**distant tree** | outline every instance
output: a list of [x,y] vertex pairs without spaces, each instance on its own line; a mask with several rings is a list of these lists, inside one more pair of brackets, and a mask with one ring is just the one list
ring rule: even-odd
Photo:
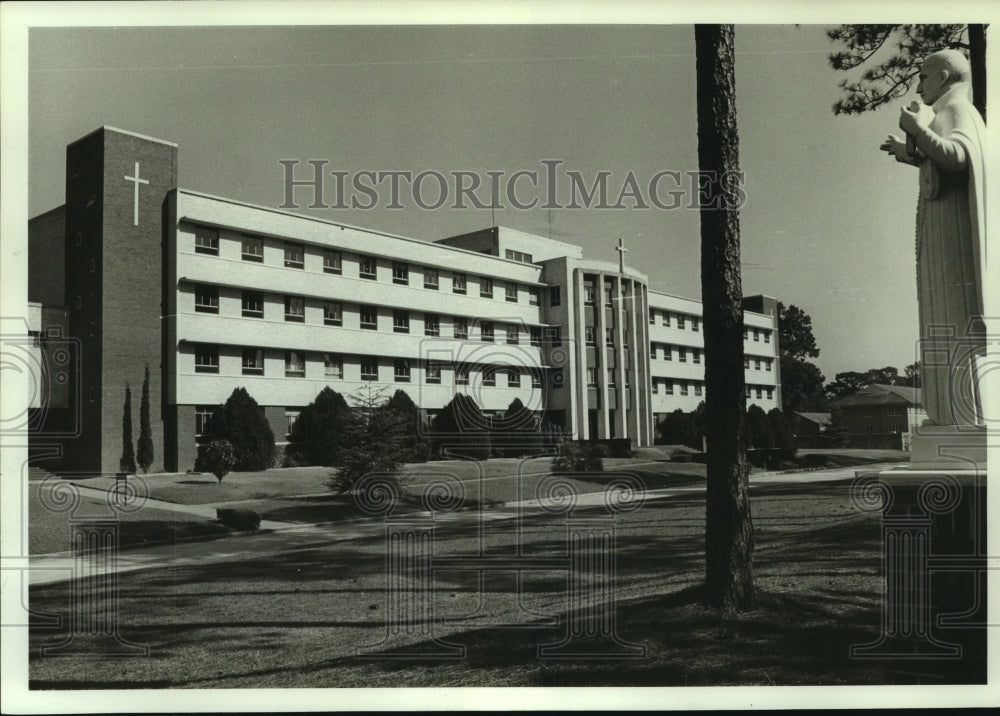
[[918,361],[908,365],[904,369],[904,376],[897,384],[915,388],[920,388],[920,362]]
[[344,442],[344,424],[350,411],[347,402],[341,395],[326,385],[311,403],[302,411],[296,424],[296,438],[301,445],[310,464],[327,466],[334,465]]
[[848,446],[849,442],[849,432],[847,427],[843,421],[842,409],[836,408],[831,409],[831,419],[824,434],[828,446],[832,448],[843,448]]
[[671,413],[667,414],[657,427],[660,434],[660,443],[667,445],[684,445],[698,450],[702,448],[696,421],[691,413],[687,413],[679,408]]
[[405,462],[426,462],[429,452],[429,447],[422,435],[422,428],[420,412],[417,406],[404,390],[398,388],[387,403],[387,408],[396,412],[400,419],[401,443],[406,452]]
[[778,408],[774,408],[768,412],[767,415],[774,437],[774,445],[780,452],[779,454],[782,459],[790,460],[795,457],[797,450],[795,436],[790,423],[784,412]]
[[225,439],[232,445],[236,459],[234,467],[237,471],[257,471],[271,468],[275,454],[274,434],[264,415],[263,410],[244,388],[240,387],[235,389],[224,405],[216,409],[212,417],[213,432],[217,438]]
[[236,457],[232,446],[228,440],[212,440],[206,447],[200,457],[201,464],[200,469],[208,470],[217,477],[217,481],[221,484],[224,476],[228,474],[236,462]]
[[123,446],[119,466],[120,472],[127,473],[136,473],[136,468],[135,455],[133,443],[131,407],[131,394],[129,385],[126,384],[125,400],[123,410],[123,429],[122,442]]
[[750,444],[753,449],[773,449],[775,446],[775,436],[767,415],[762,408],[755,404],[748,408],[746,417],[747,429],[750,434]]
[[872,110],[904,96],[915,82],[921,65],[926,57],[941,49],[959,49],[967,52],[972,70],[973,102],[986,119],[986,24],[915,25],[870,25],[846,24],[827,30],[828,38],[847,47],[830,55],[828,61],[834,70],[847,72],[864,67],[859,79],[845,79],[838,84],[845,95],[833,105],[834,114],[857,114]]
[[811,318],[804,310],[794,305],[785,306],[779,301],[778,310],[779,350],[781,355],[793,358],[817,358],[820,354],[820,350],[817,345],[813,334]]
[[515,397],[508,406],[502,418],[493,422],[493,431],[492,440],[495,450],[507,457],[518,457],[525,453],[538,450],[542,442],[537,419],[532,411],[527,408],[520,399]]
[[151,434],[150,415],[149,382],[150,378],[148,364],[145,368],[144,380],[142,387],[140,407],[140,433],[137,445],[137,462],[145,474],[154,460],[154,447]]
[[353,406],[344,424],[344,437],[343,446],[338,457],[338,468],[327,484],[330,489],[340,494],[353,492],[361,479],[370,474],[378,474],[384,479],[397,481],[401,466],[407,454],[402,438],[404,431],[401,416],[389,407],[383,390],[369,386],[352,395]]
[[854,394],[863,389],[875,384],[882,385],[905,385],[906,378],[899,377],[898,369],[892,366],[887,366],[880,368],[873,368],[864,372],[850,371],[836,374],[835,381],[825,386],[825,393],[831,402]]
[[491,449],[490,425],[473,398],[459,392],[432,420],[430,429],[435,447],[435,453],[443,457],[456,456],[479,460],[489,459]]

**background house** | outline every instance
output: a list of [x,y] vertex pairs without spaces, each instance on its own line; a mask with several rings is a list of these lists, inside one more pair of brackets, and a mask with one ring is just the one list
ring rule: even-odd
[[920,406],[920,389],[891,385],[873,384],[854,394],[835,401],[831,407],[841,411],[842,419],[848,430],[850,447],[903,449],[909,444],[908,435],[927,418],[927,414]]

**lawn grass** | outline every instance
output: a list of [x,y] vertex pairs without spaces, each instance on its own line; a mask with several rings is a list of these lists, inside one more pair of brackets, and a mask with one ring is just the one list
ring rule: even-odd
[[[645,647],[645,657],[632,660],[539,658],[537,647],[560,641],[568,611],[565,571],[523,572],[520,586],[513,572],[487,572],[481,585],[472,565],[481,553],[544,555],[565,555],[567,521],[544,513],[524,519],[519,540],[514,521],[493,523],[482,533],[456,525],[437,526],[434,556],[465,556],[468,566],[435,574],[433,636],[464,647],[464,655],[446,660],[398,658],[404,652],[434,650],[423,621],[402,624],[398,637],[387,641],[384,539],[361,539],[228,562],[120,574],[120,635],[150,647],[150,657],[116,660],[112,670],[104,659],[41,658],[38,648],[65,638],[65,629],[31,629],[30,675],[33,688],[238,687],[563,686],[771,685],[908,683],[907,676],[892,672],[886,662],[851,661],[848,646],[875,639],[880,625],[880,528],[877,514],[857,512],[850,503],[848,482],[756,487],[751,501],[755,526],[757,609],[741,615],[724,615],[700,605],[698,589],[703,577],[704,501],[700,496],[653,501],[616,519],[618,634],[622,640]],[[32,588],[31,607],[42,612],[65,614],[67,586],[63,584]],[[586,510],[577,516],[601,518],[603,510]],[[500,623],[520,623],[521,629],[497,628]],[[359,648],[371,658],[358,659]]]

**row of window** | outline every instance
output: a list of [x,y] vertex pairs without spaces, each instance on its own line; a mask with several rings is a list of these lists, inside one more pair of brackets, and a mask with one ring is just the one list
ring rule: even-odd
[[[199,373],[219,373],[219,346],[212,344],[196,344],[194,349],[195,371]],[[496,368],[490,365],[480,369],[484,386],[497,386],[496,375],[503,372],[507,380],[507,387],[522,387],[522,371],[515,367]],[[242,374],[260,376],[265,375],[264,351],[260,348],[242,348]],[[284,350],[284,377],[305,377],[305,365],[306,355],[304,351]],[[344,360],[341,354],[323,352],[324,378],[344,379]],[[360,376],[363,381],[380,381],[380,358],[373,356],[361,356],[360,361]],[[393,382],[411,382],[411,367],[415,361],[397,358],[393,360]],[[421,364],[424,371],[424,382],[428,384],[441,384],[442,364],[434,361],[425,361]],[[469,385],[471,370],[469,366],[460,365],[455,368],[455,385]],[[541,372],[528,370],[533,388],[541,387]],[[554,387],[562,387],[561,374],[558,380],[553,379]]]
[[[596,305],[598,287],[596,283],[589,281],[584,283],[584,302],[585,306],[592,306]],[[606,308],[613,308],[615,305],[616,294],[614,281],[606,279],[604,283],[604,304]],[[631,294],[631,281],[626,281],[622,283],[622,298],[628,298]]]
[[650,308],[649,311],[649,325],[656,325],[658,314],[663,327],[671,327],[672,323],[677,328],[683,330],[690,326],[690,330],[696,332],[700,332],[700,317],[692,315],[680,313],[673,313]]
[[700,349],[683,346],[673,346],[670,344],[663,344],[652,342],[650,345],[650,358],[656,360],[662,352],[663,360],[672,362],[674,351],[676,351],[678,362],[687,362],[689,353],[693,363],[700,364],[702,359],[702,350]]
[[659,394],[662,388],[663,395],[671,395],[678,394],[681,396],[687,396],[693,393],[694,396],[702,396],[704,389],[704,382],[700,381],[675,380],[666,378],[653,378],[651,384],[651,389],[653,394]]
[[[219,252],[219,230],[198,226],[195,230],[195,252],[217,256]],[[261,263],[264,258],[262,238],[244,234],[242,238],[242,260]],[[305,245],[284,240],[284,264],[286,268],[304,269]],[[323,249],[323,272],[339,275],[343,273],[343,252],[335,249]],[[357,255],[358,278],[372,280],[378,280],[378,261],[374,256]],[[392,261],[392,283],[399,285],[410,285],[410,265],[406,262]],[[438,291],[440,284],[440,273],[438,269],[424,266],[421,269],[423,288]],[[468,290],[468,275],[460,272],[452,272],[452,293],[466,294]],[[494,279],[487,277],[479,277],[479,295],[483,298],[494,298]],[[504,297],[507,302],[519,302],[520,285],[515,282],[504,282]],[[541,292],[539,287],[528,287],[529,305],[539,305]],[[559,306],[561,299],[559,286],[549,290],[550,306]],[[512,252],[526,258],[530,264],[531,255]]]
[[764,370],[768,372],[773,372],[773,358],[758,358],[756,357],[752,358],[749,356],[744,356],[744,369],[750,369],[752,360],[754,370]]

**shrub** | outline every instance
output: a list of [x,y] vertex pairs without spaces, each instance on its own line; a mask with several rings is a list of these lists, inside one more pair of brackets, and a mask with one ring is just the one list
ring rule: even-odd
[[769,450],[774,448],[774,434],[766,413],[758,405],[754,404],[747,410],[746,419],[746,427],[748,434],[748,445],[754,449],[763,450]]
[[681,450],[675,450],[670,454],[670,459],[672,462],[683,463],[688,463],[692,462],[692,456],[689,452]]
[[260,516],[256,511],[248,509],[220,508],[216,508],[217,518],[223,525],[236,529],[244,529],[255,531],[259,528],[261,520]]
[[612,450],[610,446],[604,443],[598,443],[591,446],[596,455],[601,458],[610,458],[612,455]]
[[416,405],[404,390],[398,388],[385,406],[397,415],[399,423],[400,439],[401,447],[405,452],[403,461],[409,463],[426,462],[429,455],[429,447],[426,440],[421,435],[422,430],[420,412]]
[[296,424],[296,433],[295,437],[298,441],[293,452],[297,453],[295,459],[298,463],[327,466],[334,465],[343,445],[343,432],[350,410],[343,396],[327,386],[316,396],[314,401],[301,411],[299,419]]
[[225,404],[217,409],[213,415],[213,432],[217,438],[227,440],[232,446],[236,460],[234,469],[240,471],[255,471],[268,469],[273,465],[275,450],[274,434],[260,407],[243,387],[235,389]]
[[207,445],[202,447],[199,451],[195,469],[200,472],[210,472],[216,476],[220,484],[224,476],[229,473],[235,463],[236,459],[232,445],[226,440],[213,440]]
[[657,425],[660,436],[659,443],[669,445],[683,445],[697,449],[701,449],[701,435],[699,431],[699,425],[695,413],[685,413],[682,409],[678,409],[668,415]]
[[151,434],[149,384],[150,377],[148,364],[145,371],[141,394],[140,409],[140,432],[137,445],[137,462],[145,474],[152,463],[154,458],[154,447]]
[[603,472],[603,462],[595,446],[588,445],[565,438],[559,445],[557,456],[553,458],[551,468],[553,473],[584,473]]
[[778,408],[774,408],[766,413],[774,435],[774,447],[779,450],[779,457],[784,460],[790,460],[794,459],[797,452],[796,441],[790,422],[783,411]]
[[434,444],[434,453],[443,457],[457,456],[477,460],[487,460],[491,453],[491,442],[488,422],[473,398],[464,394],[459,393],[449,402],[433,420],[431,424],[432,439]]

